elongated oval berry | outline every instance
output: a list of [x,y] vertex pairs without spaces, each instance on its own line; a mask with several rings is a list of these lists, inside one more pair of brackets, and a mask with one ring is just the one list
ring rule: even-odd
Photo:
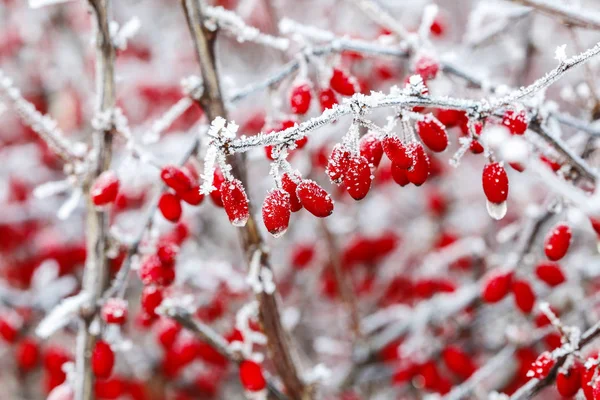
[[485,166],[483,170],[482,179],[483,188],[485,195],[489,202],[496,204],[501,204],[507,200],[509,187],[508,177],[504,168],[500,163],[490,163]]
[[535,303],[536,298],[535,294],[532,289],[530,283],[524,280],[518,280],[512,283],[512,289],[515,302],[517,306],[522,312],[527,314],[531,312]]
[[354,78],[350,76],[344,71],[338,68],[334,68],[330,82],[330,87],[337,92],[345,96],[350,96],[354,95],[357,90],[357,86]]
[[416,129],[423,143],[431,150],[435,152],[442,152],[448,147],[448,138],[445,127],[431,114],[427,114],[423,119],[416,122]]
[[92,370],[94,374],[97,378],[105,379],[111,376],[114,365],[115,359],[114,353],[111,348],[109,344],[99,339],[96,343],[92,353],[91,360],[91,364]]
[[175,280],[175,269],[169,265],[164,265],[156,254],[152,254],[145,258],[138,271],[140,279],[144,285],[168,286]]
[[364,156],[370,164],[374,167],[378,167],[382,158],[383,154],[383,148],[381,142],[375,133],[370,131],[361,138],[359,142],[360,155]]
[[233,180],[223,182],[220,188],[222,202],[225,210],[232,225],[240,227],[245,225],[249,217],[249,210],[248,199],[242,184],[237,178]]
[[557,261],[563,258],[567,252],[572,238],[571,230],[569,226],[563,223],[559,223],[546,236],[544,244],[544,250],[547,257],[552,261]]
[[580,373],[581,377],[581,386],[586,400],[596,400],[595,394],[598,389],[598,382],[594,378],[597,374],[597,366],[595,365],[587,369],[585,366],[583,366]]
[[266,381],[263,375],[261,366],[255,362],[250,360],[243,360],[239,365],[239,374],[241,383],[245,390],[252,392],[257,392],[265,389],[266,385]]
[[125,300],[118,298],[109,298],[102,307],[101,312],[102,319],[109,324],[113,324],[122,325],[126,322],[128,313],[127,310],[127,303]]
[[569,397],[573,396],[578,392],[581,387],[581,371],[582,365],[576,362],[575,364],[570,367],[566,372],[561,368],[557,374],[556,383],[557,390],[561,395],[565,397]]
[[527,373],[527,377],[531,378],[544,379],[548,374],[556,362],[553,358],[551,352],[546,351],[541,354],[538,357],[532,364],[529,371]]
[[93,204],[97,206],[102,206],[114,202],[118,194],[120,182],[116,174],[111,170],[107,170],[100,174],[93,183],[90,192]]
[[148,316],[153,317],[157,316],[156,312],[156,308],[162,303],[163,299],[163,293],[162,289],[155,286],[147,286],[142,290],[141,301],[141,307]]
[[196,206],[201,204],[204,198],[204,194],[200,193],[200,187],[201,186],[197,185],[186,191],[178,193],[182,200],[191,205]]
[[179,221],[181,217],[182,211],[180,200],[176,195],[169,192],[164,192],[161,196],[159,200],[158,207],[165,219],[175,223]]
[[262,211],[263,221],[267,229],[273,236],[278,237],[284,234],[288,227],[291,213],[290,195],[284,189],[274,189],[269,191],[262,205]]
[[428,56],[421,56],[415,63],[415,73],[421,76],[424,82],[425,81],[436,78],[439,69],[439,63],[434,59]]
[[394,135],[390,135],[384,137],[381,142],[383,150],[392,163],[396,164],[398,167],[406,169],[411,168],[414,162],[414,159],[408,152],[406,148],[398,137]]
[[327,88],[320,91],[319,96],[319,101],[321,106],[321,110],[324,111],[327,109],[331,109],[334,105],[339,103],[338,102],[335,93],[331,88]]
[[310,107],[311,100],[312,98],[310,86],[305,83],[293,87],[291,92],[290,99],[290,103],[291,111],[295,114],[299,114],[301,115],[306,113]]
[[361,200],[366,196],[371,186],[372,179],[371,172],[367,159],[362,156],[355,155],[350,157],[346,171],[344,175],[344,184],[351,197],[355,200]]
[[396,164],[392,163],[391,168],[391,172],[393,180],[399,185],[403,187],[409,184],[411,182],[408,178],[408,170],[400,167]]
[[517,135],[521,135],[525,133],[528,127],[527,116],[524,110],[517,112],[513,110],[508,110],[503,114],[502,124],[508,128],[511,133]]
[[471,357],[457,346],[447,346],[442,352],[442,358],[448,369],[461,378],[466,379],[472,375],[477,368]]
[[290,199],[291,211],[295,212],[299,211],[302,207],[302,203],[298,197],[297,192],[298,183],[296,183],[301,181],[301,177],[296,174],[293,180],[287,172],[282,175],[281,183],[282,189],[286,191],[290,195]]
[[414,154],[414,163],[412,167],[407,170],[407,176],[410,182],[417,186],[421,186],[427,179],[429,175],[430,165],[429,157],[425,152],[423,146],[419,143],[413,143],[408,146],[407,151],[410,153]]
[[39,344],[34,340],[30,338],[25,338],[17,344],[15,351],[15,355],[16,363],[23,372],[27,372],[33,369],[36,365],[38,363],[40,351]]
[[485,302],[490,303],[495,303],[503,299],[507,295],[511,288],[512,278],[512,272],[497,272],[489,276],[484,283],[482,291],[482,298]]
[[192,177],[181,168],[175,165],[167,165],[162,168],[161,173],[161,178],[165,184],[171,188],[178,193],[186,192],[190,190],[195,186],[195,182],[193,181]]
[[211,199],[217,207],[223,207],[223,201],[222,203],[220,188],[225,179],[221,171],[217,168],[214,173],[213,182],[212,186],[216,188],[216,190],[213,190],[210,194]]
[[334,147],[330,156],[326,170],[327,174],[329,177],[332,183],[339,184],[343,181],[348,165],[350,157],[350,152],[343,144],[338,143]]
[[303,207],[308,211],[314,215],[321,218],[326,217],[332,214],[334,208],[334,204],[332,198],[325,190],[312,180],[304,179],[298,186],[296,192]]
[[548,262],[542,262],[537,265],[535,271],[538,278],[551,287],[558,286],[566,281],[565,275],[559,265],[554,263]]

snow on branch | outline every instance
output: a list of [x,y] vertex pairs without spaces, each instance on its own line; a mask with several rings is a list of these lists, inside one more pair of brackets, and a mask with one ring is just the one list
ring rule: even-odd
[[556,17],[569,25],[585,28],[596,29],[600,29],[600,13],[589,9],[582,10],[576,6],[572,5],[561,4],[561,2],[544,0],[513,0],[513,2],[519,3],[532,8],[543,13]]
[[65,299],[46,315],[44,319],[41,321],[36,329],[36,335],[43,339],[47,338],[55,332],[65,326],[74,319],[83,306],[91,300],[91,295],[87,292],[83,291],[76,295]]

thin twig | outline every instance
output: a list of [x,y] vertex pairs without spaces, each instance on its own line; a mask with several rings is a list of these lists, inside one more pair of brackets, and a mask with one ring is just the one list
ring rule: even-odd
[[566,24],[582,28],[593,29],[600,29],[600,13],[588,9],[584,10],[580,10],[573,6],[567,6],[555,1],[539,0],[512,0],[512,1],[532,8],[538,11],[557,18]]

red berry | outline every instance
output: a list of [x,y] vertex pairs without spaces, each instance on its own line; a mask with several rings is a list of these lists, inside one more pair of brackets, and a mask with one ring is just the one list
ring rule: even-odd
[[16,356],[16,362],[19,367],[22,371],[27,372],[34,368],[38,362],[39,356],[39,346],[37,342],[30,338],[26,338],[17,344],[15,356]]
[[298,186],[296,190],[297,195],[303,207],[308,211],[314,215],[321,218],[326,217],[332,214],[334,208],[334,204],[332,198],[325,190],[312,180],[304,179]]
[[496,272],[489,276],[484,283],[482,293],[482,298],[485,302],[490,303],[495,303],[503,299],[507,295],[511,288],[512,274],[510,271],[509,273],[503,272]]
[[240,380],[244,389],[251,392],[255,392],[263,390],[266,386],[266,381],[263,375],[261,366],[253,361],[247,360],[243,360],[239,365],[239,372]]
[[16,319],[11,316],[13,315],[4,315],[0,317],[0,336],[6,341],[10,343],[14,343],[16,341],[19,334],[19,328]]
[[302,204],[299,199],[296,191],[299,184],[295,182],[302,179],[297,175],[294,176],[295,180],[290,177],[286,172],[282,177],[281,182],[282,189],[286,191],[290,196],[290,203],[292,212],[297,212],[302,208]]
[[544,250],[547,257],[552,261],[557,261],[563,258],[567,252],[571,241],[572,235],[570,227],[563,223],[562,223],[555,226],[546,236],[544,244]]
[[600,237],[600,218],[596,217],[589,217],[592,227],[596,234]]
[[204,195],[200,193],[200,187],[201,186],[197,185],[186,191],[178,193],[182,200],[191,205],[196,206],[200,205],[204,199]]
[[120,182],[116,174],[113,171],[109,170],[100,174],[93,183],[90,190],[92,201],[96,206],[102,206],[114,202],[117,197],[120,185]]
[[310,107],[311,99],[312,98],[310,86],[305,83],[293,87],[290,98],[290,103],[291,111],[295,114],[299,114],[301,115],[306,113]]
[[578,392],[581,387],[581,371],[582,367],[580,363],[575,363],[566,372],[562,372],[562,367],[559,371],[557,375],[556,382],[557,391],[564,397],[569,397],[573,396]]
[[516,162],[510,162],[509,165],[511,168],[518,172],[522,172],[525,170],[525,166],[523,164]]
[[531,378],[544,379],[548,374],[554,365],[555,361],[552,357],[551,353],[545,350],[532,364],[530,369],[527,373],[527,377]]
[[424,81],[430,80],[436,77],[440,67],[438,62],[432,58],[427,56],[421,56],[416,62],[414,67],[415,73],[421,76]]
[[408,170],[400,167],[396,164],[392,163],[391,170],[392,177],[395,182],[399,185],[403,187],[409,184],[410,182],[409,178],[408,177]]
[[554,287],[559,285],[566,281],[565,275],[559,265],[554,263],[548,262],[543,262],[538,264],[535,270],[537,277],[548,285]]
[[413,154],[414,162],[413,166],[407,170],[407,176],[410,182],[417,186],[421,186],[427,179],[429,175],[430,169],[430,163],[428,155],[426,154],[422,145],[418,143],[413,143],[408,146],[407,151],[409,154]]
[[438,17],[435,18],[430,27],[430,31],[434,36],[438,37],[443,36],[446,30],[446,26],[445,21],[438,16]]
[[425,145],[431,150],[435,152],[442,152],[448,147],[448,139],[445,127],[431,114],[427,114],[424,119],[417,122],[416,127],[419,136]]
[[350,151],[342,144],[336,144],[332,150],[331,156],[329,158],[326,172],[330,179],[332,183],[338,184],[342,182],[347,169],[350,157]]
[[144,285],[168,286],[175,280],[175,269],[171,266],[163,264],[157,255],[149,255],[142,263],[138,271],[140,279]]
[[170,241],[165,240],[161,240],[161,241],[157,246],[157,255],[161,263],[166,266],[170,266],[174,265],[178,253],[180,249],[178,245]]
[[437,109],[436,115],[439,121],[445,126],[449,128],[464,124],[468,119],[464,111],[457,110],[451,109]]
[[141,301],[141,307],[149,316],[154,317],[156,316],[156,308],[162,303],[163,299],[163,293],[161,289],[154,286],[147,286],[142,290]]
[[162,168],[161,173],[161,178],[168,187],[172,188],[175,192],[179,193],[183,193],[189,191],[196,185],[191,176],[181,168],[175,165],[167,165]]
[[220,188],[222,203],[230,221],[234,226],[241,227],[245,225],[249,217],[249,205],[247,196],[241,182],[237,179],[234,179],[223,182]]
[[291,256],[291,264],[294,268],[299,269],[304,269],[313,260],[315,253],[315,249],[313,245],[298,245],[293,248]]
[[396,165],[401,168],[407,169],[411,167],[414,162],[414,158],[408,153],[406,148],[398,137],[393,135],[388,135],[390,136],[385,136],[382,140],[382,144],[383,150],[388,158]]
[[296,140],[295,143],[297,149],[301,149],[306,145],[308,141],[308,137],[307,136],[303,136],[302,138]]
[[596,375],[597,365],[588,369],[584,367],[581,370],[581,387],[583,390],[586,400],[597,400],[596,394],[598,390],[599,385],[597,380],[598,379],[594,380],[594,375]]
[[210,194],[211,199],[215,205],[219,207],[223,207],[223,203],[221,197],[221,193],[219,189],[225,180],[220,169],[216,169],[214,173],[213,184],[211,185],[217,189],[213,190]]
[[351,156],[348,162],[348,166],[344,175],[344,183],[347,190],[351,197],[355,200],[361,200],[366,196],[370,188],[372,179],[369,164],[366,158],[362,156]]
[[383,149],[381,141],[378,138],[374,132],[368,132],[359,140],[360,155],[364,156],[373,167],[378,167],[382,158],[383,154]]
[[531,312],[535,303],[536,297],[533,291],[529,282],[522,280],[518,280],[512,283],[512,289],[514,296],[515,302],[517,306],[522,312],[527,314]]
[[174,223],[178,222],[181,217],[182,211],[182,207],[179,198],[175,195],[169,192],[164,192],[161,196],[159,200],[158,207],[162,214],[164,218]]
[[330,83],[330,87],[337,92],[345,96],[351,96],[355,94],[357,90],[357,86],[354,78],[347,75],[343,70],[334,67]]
[[163,318],[159,321],[156,336],[158,341],[162,346],[166,350],[170,349],[173,345],[182,329],[181,325],[175,321],[169,318]]
[[466,379],[472,375],[477,368],[470,356],[457,346],[447,346],[442,353],[442,357],[448,369],[461,378]]
[[97,378],[104,379],[108,378],[112,373],[113,368],[115,360],[115,356],[109,344],[99,339],[96,343],[92,353],[91,360],[91,364],[92,370],[94,374]]
[[267,229],[273,236],[278,237],[284,234],[288,227],[291,213],[290,195],[284,189],[274,189],[269,191],[262,205],[262,214],[264,223]]
[[500,204],[507,200],[509,187],[508,177],[504,168],[500,163],[492,163],[486,165],[483,170],[482,178],[483,190],[489,202],[496,204]]
[[127,319],[128,312],[127,307],[127,303],[125,300],[118,298],[109,298],[102,307],[101,311],[101,315],[104,321],[109,324],[116,324],[121,325],[125,323]]
[[324,111],[327,109],[331,109],[334,105],[338,103],[337,100],[335,93],[331,88],[327,88],[320,91],[319,96],[319,101],[321,106],[321,110]]
[[508,110],[503,114],[502,124],[507,127],[512,134],[523,135],[527,129],[528,125],[526,112],[523,110],[519,112],[512,110]]

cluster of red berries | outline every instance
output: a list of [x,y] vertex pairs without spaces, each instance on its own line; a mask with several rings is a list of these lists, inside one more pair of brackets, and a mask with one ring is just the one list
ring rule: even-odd
[[158,207],[164,218],[171,222],[175,223],[180,220],[182,213],[182,207],[181,202],[182,200],[187,203],[194,206],[200,205],[204,198],[204,195],[200,193],[200,187],[198,183],[198,177],[195,169],[188,165],[181,167],[173,165],[166,165],[161,170],[161,178],[168,188],[161,196],[159,200]]

